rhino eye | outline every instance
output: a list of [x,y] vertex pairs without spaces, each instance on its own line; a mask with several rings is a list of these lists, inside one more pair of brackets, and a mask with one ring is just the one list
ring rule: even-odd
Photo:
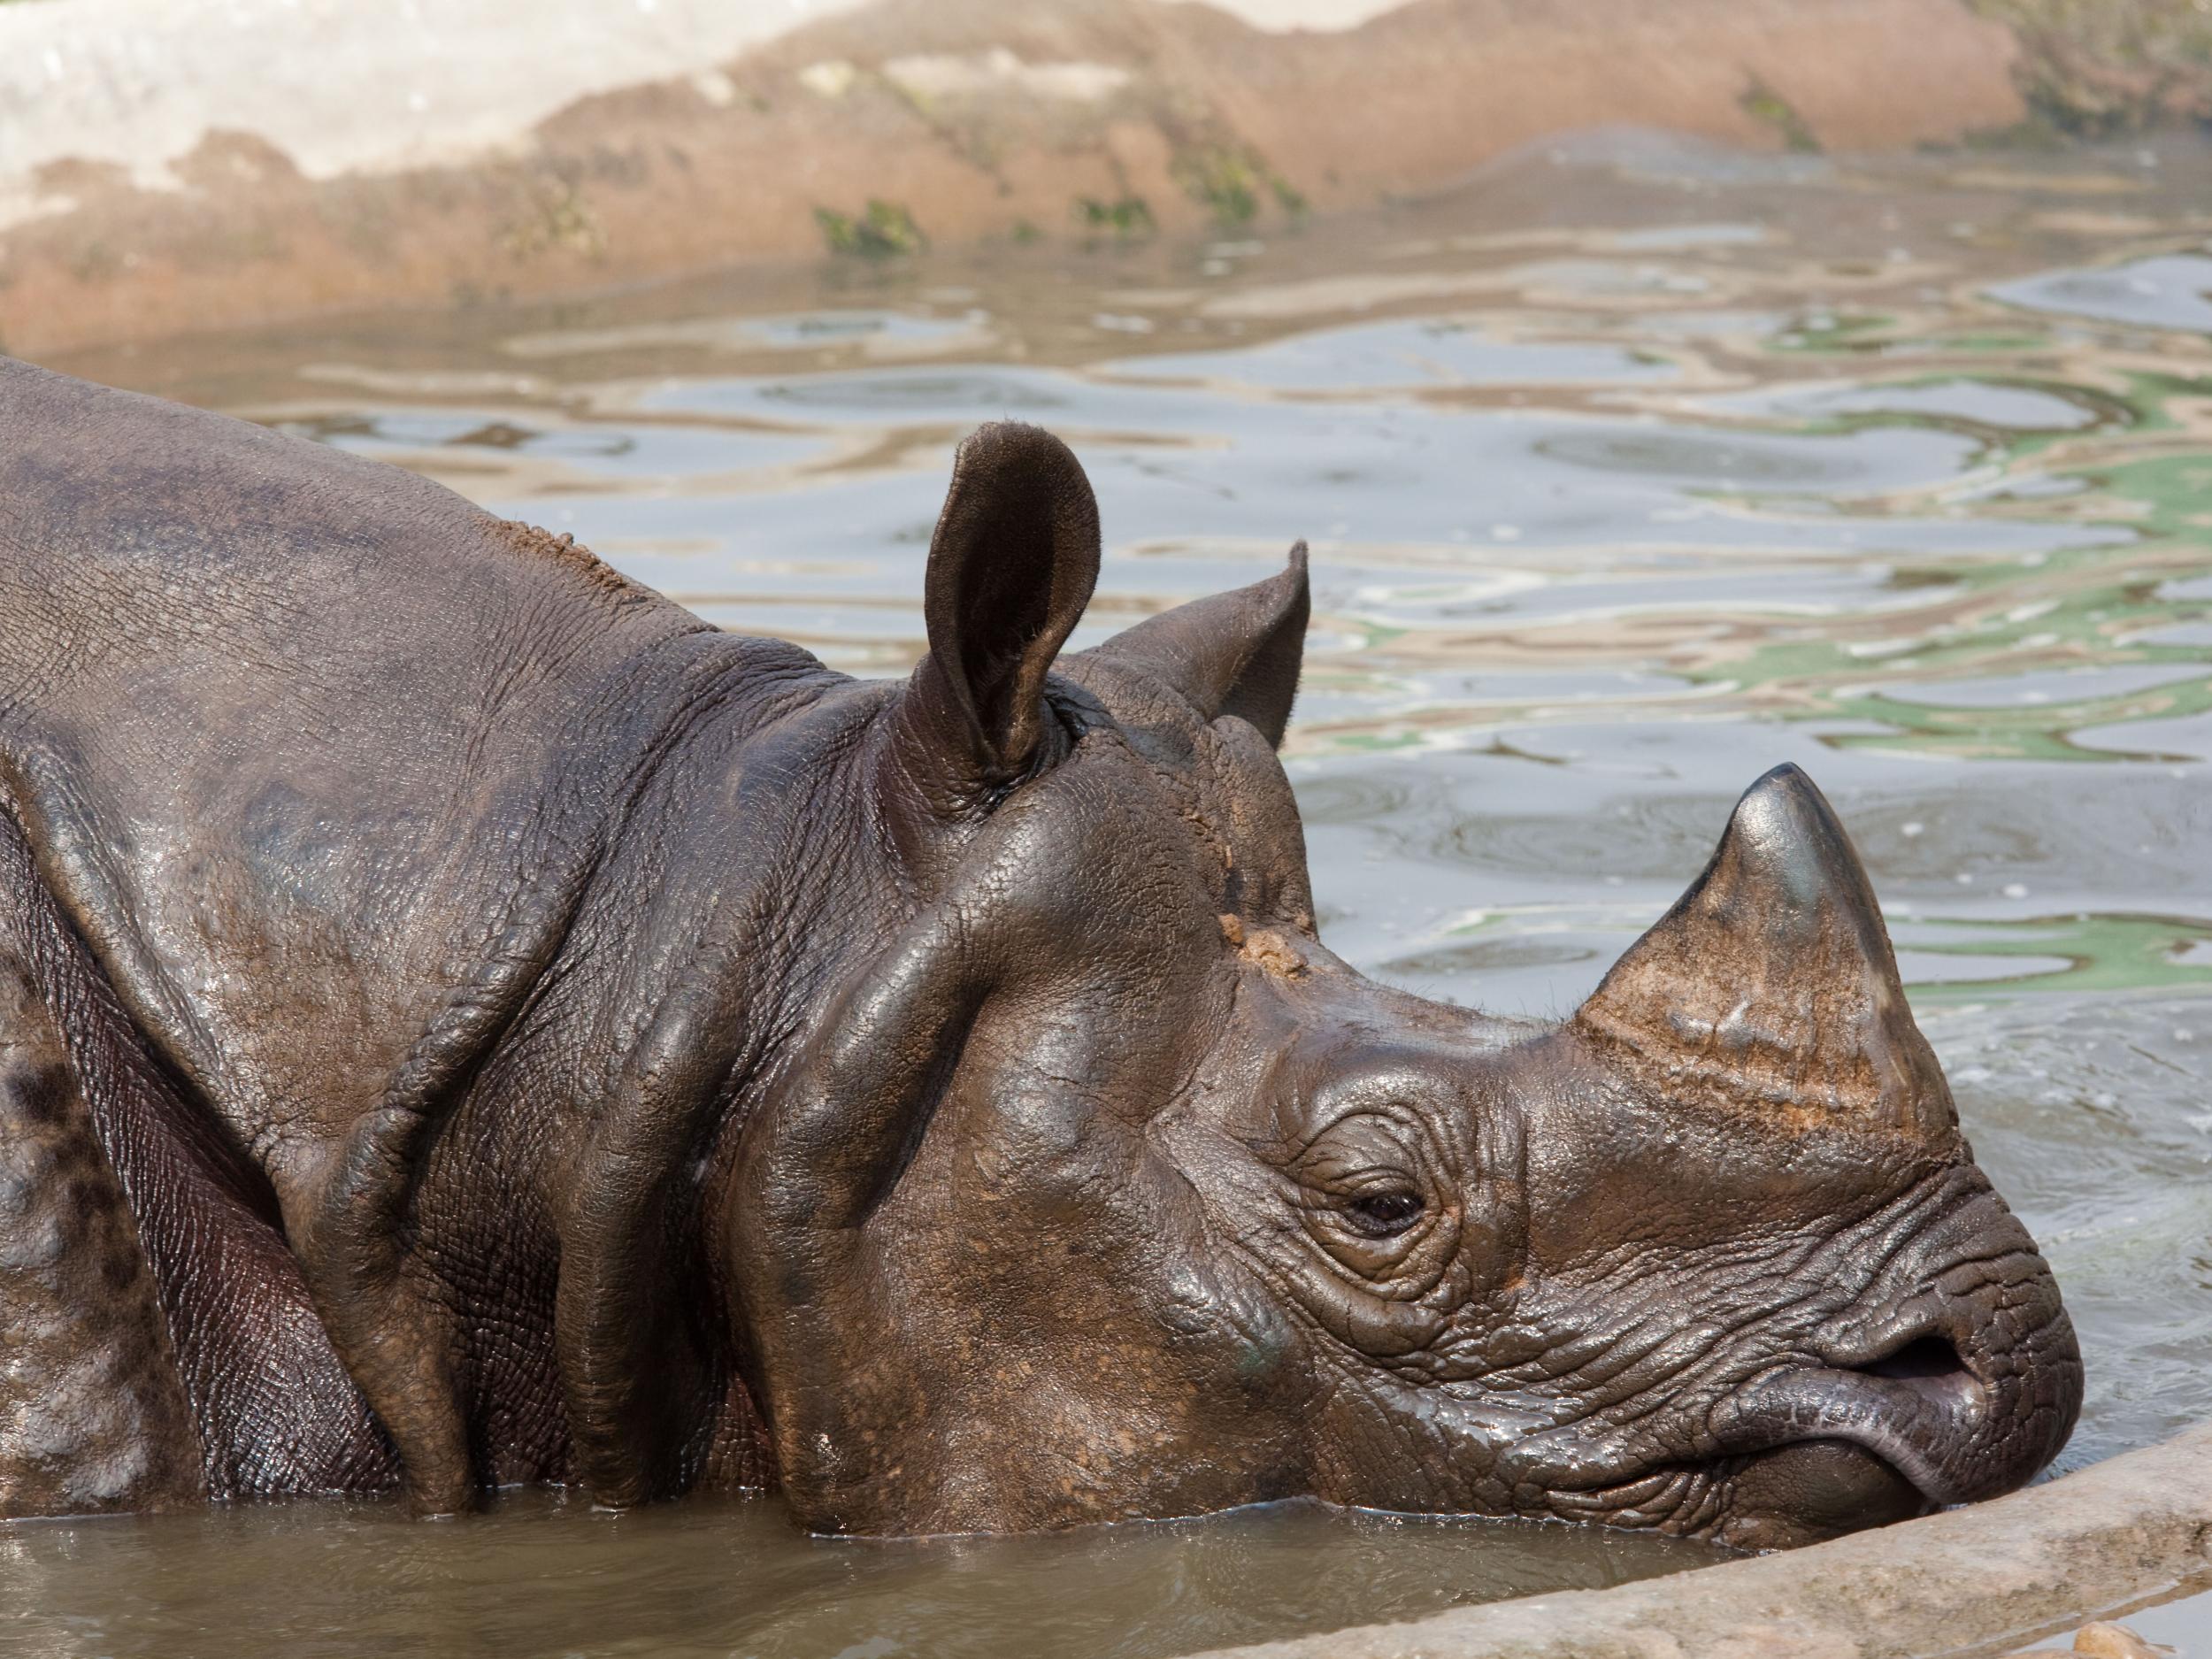
[[1398,1190],[1369,1194],[1355,1200],[1347,1206],[1347,1216],[1356,1231],[1372,1238],[1386,1238],[1403,1233],[1419,1219],[1425,1208],[1421,1195],[1410,1191]]

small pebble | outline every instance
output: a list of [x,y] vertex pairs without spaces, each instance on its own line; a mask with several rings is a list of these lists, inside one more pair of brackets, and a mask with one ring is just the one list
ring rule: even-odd
[[[2082,1628],[2075,1636],[2070,1651],[2077,1655],[2092,1655],[2093,1659],[2171,1659],[2174,1649],[2148,1642],[2124,1625],[2109,1622],[2094,1622]],[[2051,1659],[2067,1650],[2047,1646],[2017,1651],[2005,1655],[2002,1659]]]
[[2074,1638],[2073,1652],[2100,1659],[2163,1659],[2173,1653],[2171,1648],[2152,1644],[2124,1625],[2109,1622],[2095,1622],[2083,1627]]

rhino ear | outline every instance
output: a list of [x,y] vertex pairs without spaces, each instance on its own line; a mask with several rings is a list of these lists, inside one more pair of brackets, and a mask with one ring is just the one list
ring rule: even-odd
[[1139,670],[1171,684],[1209,720],[1225,715],[1240,716],[1279,747],[1298,687],[1310,604],[1306,543],[1294,545],[1286,571],[1262,582],[1187,603],[1149,618],[1096,648],[1092,654]]
[[1046,673],[1089,602],[1100,565],[1100,531],[1095,500],[1080,465],[1065,444],[1040,428],[1013,422],[984,425],[958,447],[949,490],[933,536],[927,565],[925,605],[929,651],[915,675],[913,692],[936,739],[957,751],[956,761],[982,784],[1002,783],[1022,773],[1034,759],[1048,723],[1042,695]]
[[1623,956],[1576,1017],[1576,1025],[1607,1046],[1632,1075],[1662,1096],[1717,1097],[1799,1126],[1828,1119],[1934,1140],[1956,1130],[1956,1118],[1939,1066],[1909,1013],[1885,926],[1865,872],[1833,810],[1803,772],[1786,764],[1766,774],[1740,799],[1714,858],[1680,901]]

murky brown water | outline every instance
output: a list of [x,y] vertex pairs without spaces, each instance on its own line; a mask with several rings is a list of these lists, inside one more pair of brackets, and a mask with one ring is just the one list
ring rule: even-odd
[[[2065,1467],[2150,1441],[2212,1406],[2212,154],[2200,148],[1852,165],[1730,157],[1633,134],[1577,142],[1491,171],[1454,198],[1259,243],[997,250],[917,265],[702,283],[604,303],[218,342],[58,365],[214,403],[423,470],[500,511],[574,533],[617,564],[731,627],[791,636],[854,672],[902,672],[920,648],[920,567],[951,443],[975,421],[1007,413],[1048,423],[1076,444],[1099,488],[1110,550],[1088,641],[1158,605],[1264,574],[1298,535],[1314,541],[1317,621],[1291,757],[1331,942],[1381,976],[1509,1011],[1565,1012],[1698,870],[1740,787],[1785,758],[1813,772],[1857,835],[1978,1149],[2047,1247],[2086,1340],[2090,1402]],[[1148,1654],[1661,1570],[1709,1558],[1694,1548],[1550,1528],[1371,1522],[1294,1509],[1058,1540],[862,1547],[797,1539],[766,1503],[611,1518],[530,1495],[462,1527],[412,1528],[385,1509],[268,1509],[177,1520],[22,1528],[0,1538],[0,1596],[29,1653],[346,1653],[413,1644],[509,1653]]]
[[752,1656],[756,1659],[1008,1659],[1076,1655],[1143,1659],[1375,1619],[1416,1617],[1462,1603],[1573,1586],[1601,1586],[1713,1559],[1691,1543],[1562,1526],[1342,1517],[1311,1504],[1276,1506],[1194,1523],[1103,1528],[1072,1535],[865,1542],[803,1538],[771,1502],[681,1504],[614,1517],[545,1493],[526,1493],[463,1525],[412,1523],[390,1506],[261,1505],[186,1521],[124,1520],[22,1527],[0,1540],[1,1647],[16,1654],[150,1659],[234,1654],[350,1659],[373,1655]]

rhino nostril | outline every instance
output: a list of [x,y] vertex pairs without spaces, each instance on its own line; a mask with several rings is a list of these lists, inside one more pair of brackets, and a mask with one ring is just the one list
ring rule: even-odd
[[1954,1341],[1940,1333],[1928,1333],[1912,1338],[1888,1353],[1848,1369],[1904,1385],[1929,1401],[1952,1409],[1978,1407],[1986,1395],[1981,1380],[1965,1363]]
[[1946,1337],[1930,1333],[1914,1339],[1891,1353],[1855,1369],[1884,1378],[1903,1380],[1939,1378],[1955,1373],[1968,1371],[1955,1345]]

